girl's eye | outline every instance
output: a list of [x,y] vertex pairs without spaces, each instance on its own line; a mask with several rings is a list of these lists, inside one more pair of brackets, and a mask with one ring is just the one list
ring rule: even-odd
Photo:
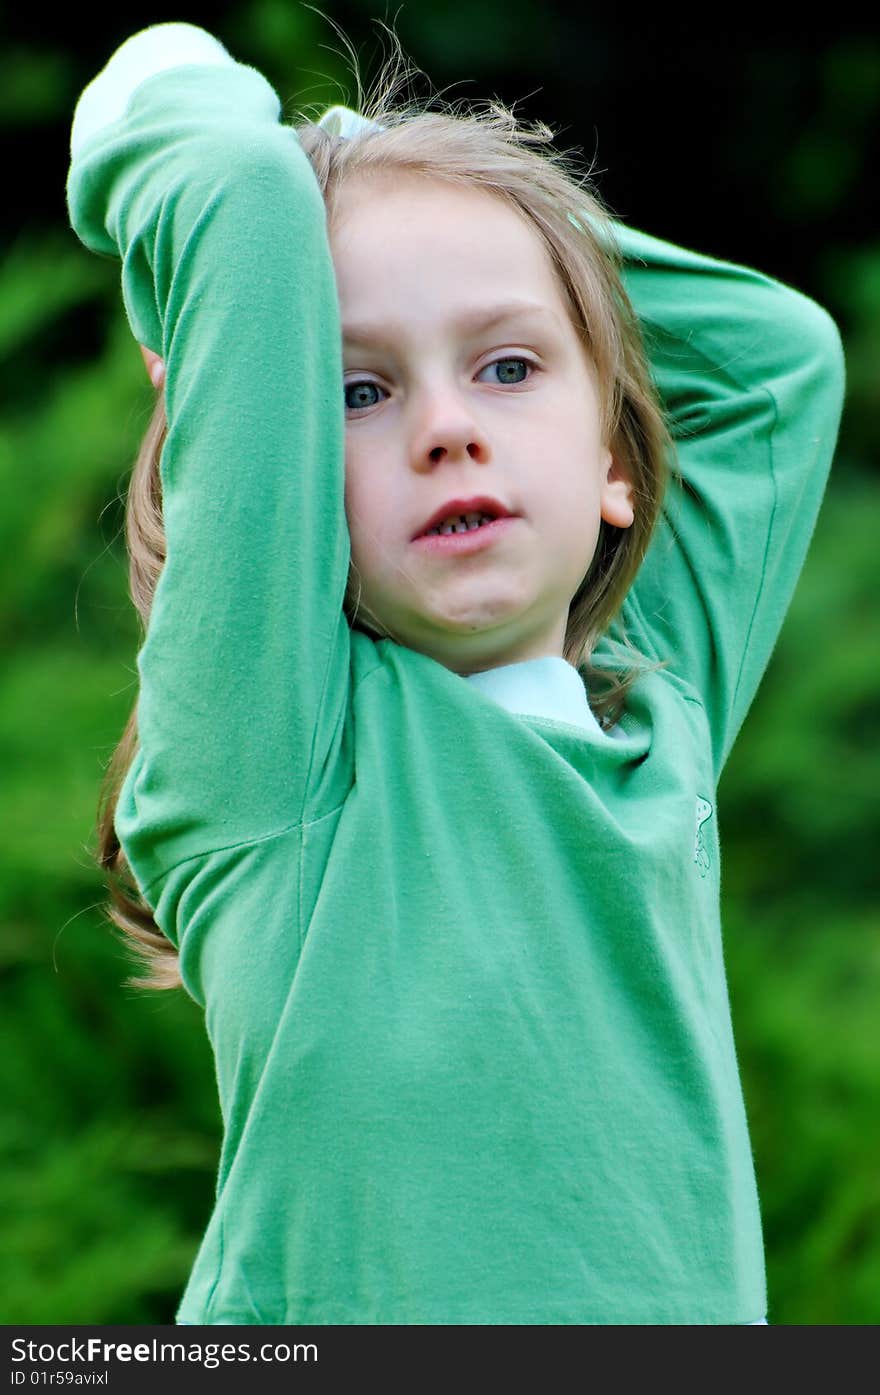
[[[479,371],[483,373],[492,368],[500,369],[497,381],[504,385],[517,385],[527,380],[529,373],[537,372],[535,364],[524,358],[511,356],[494,360]],[[344,385],[345,405],[346,409],[354,411],[365,410],[376,405],[379,399],[370,397],[374,393],[384,393],[385,389],[370,380],[355,380]]]
[[511,366],[513,366],[513,374],[517,374],[520,368],[535,371],[535,365],[529,360],[519,357],[505,357],[493,361],[485,366],[481,373],[491,368],[496,368],[500,369],[498,381],[506,385],[516,385],[527,380],[527,373],[523,372],[521,376],[511,376]]
[[345,407],[355,410],[364,409],[376,405],[375,401],[370,400],[369,396],[370,392],[380,392],[385,391],[379,385],[368,380],[352,381],[344,386]]

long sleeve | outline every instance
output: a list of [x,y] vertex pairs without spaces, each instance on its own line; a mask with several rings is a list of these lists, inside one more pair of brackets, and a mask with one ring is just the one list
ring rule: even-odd
[[116,830],[141,889],[147,891],[176,865],[207,852],[271,837],[301,822],[307,789],[340,728],[349,677],[350,632],[342,609],[350,547],[344,512],[344,417],[338,304],[321,189],[292,129],[281,124],[279,98],[259,71],[234,61],[214,38],[190,25],[167,25],[144,31],[127,41],[80,99],[73,125],[67,195],[71,226],[88,249],[120,259],[124,308],[135,339],[165,358],[168,431],[160,460],[166,555],[139,658],[138,749],[117,803]]
[[670,670],[691,686],[705,707],[711,731],[716,777],[720,774],[771,657],[811,541],[834,454],[845,392],[845,364],[839,330],[827,312],[807,296],[754,270],[694,253],[617,223],[614,232],[624,256],[623,281],[642,325],[652,373],[670,420],[681,480],[671,479],[655,535],[622,610],[623,626],[654,658],[670,658]]

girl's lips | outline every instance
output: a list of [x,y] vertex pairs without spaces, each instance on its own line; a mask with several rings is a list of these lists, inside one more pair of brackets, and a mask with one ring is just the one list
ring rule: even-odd
[[413,540],[413,545],[440,556],[447,554],[467,554],[483,549],[499,539],[519,518],[512,515],[496,519],[477,528],[461,533],[423,535]]

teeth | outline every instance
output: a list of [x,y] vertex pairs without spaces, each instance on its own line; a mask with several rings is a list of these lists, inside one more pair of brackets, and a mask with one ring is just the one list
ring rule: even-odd
[[477,512],[460,516],[455,519],[451,519],[429,530],[427,535],[448,535],[452,533],[461,533],[473,530],[484,522],[493,522],[495,517],[481,512]]

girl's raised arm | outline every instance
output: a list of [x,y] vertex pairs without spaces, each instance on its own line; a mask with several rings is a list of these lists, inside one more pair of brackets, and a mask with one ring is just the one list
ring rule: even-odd
[[120,258],[125,311],[135,339],[165,360],[168,431],[160,463],[167,552],[139,659],[138,751],[123,786],[116,813],[116,831],[139,885],[155,907],[157,884],[173,867],[213,850],[269,838],[302,822],[309,780],[324,780],[347,692],[350,632],[342,609],[350,543],[344,513],[344,415],[338,303],[321,190],[292,128],[280,124],[279,97],[259,71],[234,61],[218,41],[196,26],[169,23],[142,31],[124,43],[80,97],[73,123],[67,195],[71,227],[91,251]]
[[839,331],[827,312],[807,296],[753,270],[688,251],[617,223],[614,231],[625,257],[623,281],[641,322],[652,372],[668,412],[682,480],[671,482],[656,533],[622,610],[625,628],[692,688],[706,709],[711,731],[715,774],[719,776],[771,657],[810,544],[834,454],[845,391],[845,364]]

